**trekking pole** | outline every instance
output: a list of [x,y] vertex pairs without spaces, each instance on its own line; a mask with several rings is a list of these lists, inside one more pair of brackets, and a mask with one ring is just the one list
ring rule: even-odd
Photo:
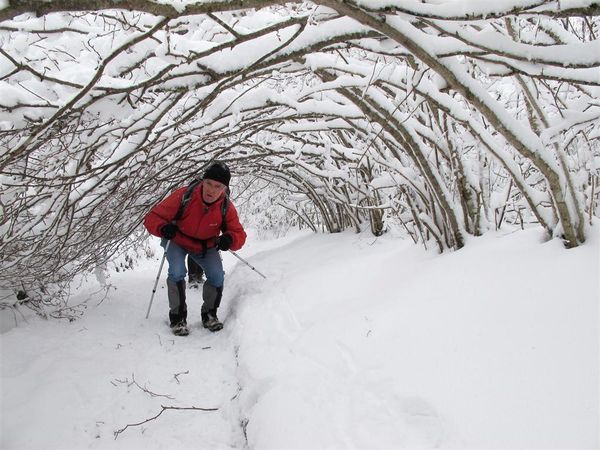
[[148,319],[151,308],[153,301],[154,296],[156,291],[160,276],[167,254],[168,249],[170,244],[170,240],[166,243],[165,247],[164,252],[159,269],[154,285],[151,298],[150,301],[147,311],[146,317],[144,318]]
[[256,272],[265,279],[267,277],[260,272],[254,267],[241,257],[235,252],[231,250],[228,251],[249,267]]

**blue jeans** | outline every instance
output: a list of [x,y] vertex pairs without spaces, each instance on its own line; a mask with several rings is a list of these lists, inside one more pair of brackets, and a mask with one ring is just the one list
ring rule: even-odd
[[[224,280],[224,272],[221,258],[219,252],[215,246],[206,250],[205,255],[199,254],[190,254],[191,258],[202,267],[208,283],[216,288],[223,288]],[[171,241],[167,250],[168,272],[167,279],[175,283],[186,279],[187,270],[185,261],[188,251]],[[160,245],[164,248],[167,242],[164,238]]]

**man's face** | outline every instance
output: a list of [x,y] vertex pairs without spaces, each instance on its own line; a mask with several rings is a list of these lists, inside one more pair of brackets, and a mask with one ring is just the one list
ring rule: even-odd
[[215,180],[209,179],[205,179],[203,182],[202,196],[205,203],[211,203],[217,200],[225,190],[226,186],[222,183]]

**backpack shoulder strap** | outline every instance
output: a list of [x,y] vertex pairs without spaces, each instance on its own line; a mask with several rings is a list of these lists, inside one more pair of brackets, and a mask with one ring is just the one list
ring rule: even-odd
[[225,233],[227,230],[226,217],[229,201],[229,197],[227,192],[224,199],[224,200],[221,206],[222,219],[221,228],[222,233]]
[[200,182],[202,180],[193,180],[188,186],[183,196],[177,212],[173,220],[174,222],[178,221],[182,217],[186,207],[190,200],[193,192],[196,187]]

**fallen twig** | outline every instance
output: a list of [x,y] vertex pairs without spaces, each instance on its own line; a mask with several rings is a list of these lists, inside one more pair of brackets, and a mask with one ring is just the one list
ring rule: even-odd
[[174,399],[172,396],[164,394],[157,394],[149,390],[146,386],[142,387],[142,386],[138,384],[134,377],[134,374],[132,374],[132,383],[144,392],[148,393],[151,397],[164,397],[172,400]]
[[[125,380],[115,379],[114,381],[122,384],[126,384],[128,388],[134,385],[142,391],[148,394],[152,397],[164,397],[174,401],[174,397],[164,394],[158,394],[151,391],[145,386],[143,387],[136,381],[133,372],[132,374],[132,381],[125,377]],[[115,382],[111,382],[112,384],[116,386]]]
[[177,378],[181,375],[185,374],[189,374],[189,370],[187,371],[174,374],[174,377],[178,385],[179,384],[180,384],[179,378]]
[[158,418],[164,411],[169,410],[183,410],[206,411],[217,411],[219,408],[209,408],[193,407],[195,406],[190,407],[186,407],[166,406],[161,405],[161,411],[156,414],[156,415],[138,423],[128,424],[124,427],[114,432],[115,440],[116,440],[119,434],[123,432],[128,428],[142,425]]

